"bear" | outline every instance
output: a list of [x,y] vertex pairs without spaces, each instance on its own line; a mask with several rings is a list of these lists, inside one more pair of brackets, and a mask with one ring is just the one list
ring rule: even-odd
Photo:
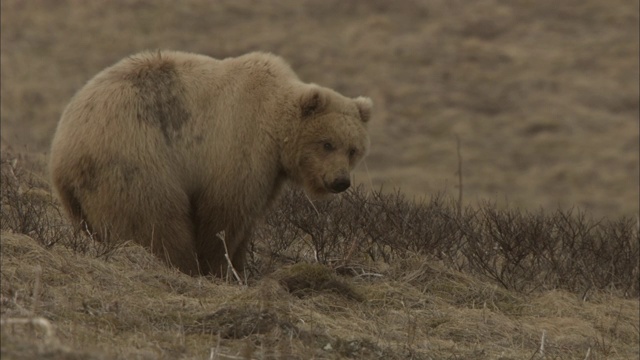
[[301,188],[312,198],[319,200],[350,188],[352,171],[368,152],[370,142],[367,129],[373,105],[368,97],[349,98],[321,85],[302,82],[285,60],[271,53],[257,52],[221,59],[188,52],[157,50],[132,55],[103,70],[85,84],[73,97],[62,113],[52,141],[49,164],[52,187],[64,210],[78,231],[85,231],[100,241],[134,241],[147,248],[170,265],[189,275],[210,275],[222,277],[230,270],[229,263],[240,272],[245,269],[247,248],[254,229],[286,184]]

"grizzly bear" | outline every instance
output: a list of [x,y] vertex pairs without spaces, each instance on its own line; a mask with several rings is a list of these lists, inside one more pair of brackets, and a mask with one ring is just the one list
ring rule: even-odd
[[368,151],[369,141],[366,125],[370,118],[372,102],[366,97],[348,98],[328,88],[302,82],[286,62],[275,55],[258,52],[220,60],[202,55],[173,51],[142,52],[124,59],[96,75],[72,99],[62,114],[52,143],[50,166],[53,187],[66,212],[76,227],[102,241],[135,240],[184,273],[223,276],[228,269],[226,254],[235,269],[244,270],[248,242],[256,224],[276,198],[285,182],[299,185],[314,199],[349,189],[351,172]]

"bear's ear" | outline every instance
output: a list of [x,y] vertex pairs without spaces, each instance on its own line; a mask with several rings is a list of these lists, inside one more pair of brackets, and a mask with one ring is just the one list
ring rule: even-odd
[[325,108],[326,104],[326,98],[317,87],[311,87],[304,92],[300,99],[300,104],[301,114],[302,118],[307,118],[321,111]]
[[373,104],[371,99],[367,97],[359,97],[355,99],[354,99],[359,111],[361,119],[363,123],[367,123],[369,121],[371,114]]

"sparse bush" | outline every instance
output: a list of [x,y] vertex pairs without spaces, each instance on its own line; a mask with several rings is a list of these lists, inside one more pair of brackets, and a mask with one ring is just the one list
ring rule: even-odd
[[119,243],[108,243],[96,241],[93,237],[82,231],[74,230],[71,224],[66,220],[46,183],[38,180],[34,175],[18,165],[18,160],[12,156],[3,154],[1,162],[1,181],[0,185],[1,207],[0,230],[28,235],[46,248],[50,248],[57,244],[62,244],[76,252],[93,255],[97,257],[108,258],[117,247]]
[[[282,265],[305,261],[324,264],[343,273],[366,268],[368,262],[390,262],[418,255],[426,261],[441,261],[452,269],[489,278],[507,289],[526,293],[541,289],[565,289],[586,297],[592,289],[614,291],[628,297],[640,294],[638,281],[640,252],[637,224],[630,218],[593,220],[583,212],[572,210],[558,210],[550,214],[542,212],[532,213],[514,209],[500,209],[492,203],[482,203],[458,213],[455,202],[441,195],[419,201],[409,200],[399,191],[384,193],[382,189],[370,191],[358,187],[328,201],[312,202],[300,192],[287,192],[259,229],[251,246],[250,269],[254,275],[267,273]],[[74,230],[62,215],[49,190],[9,157],[2,160],[2,230],[29,235],[47,248],[62,243],[76,252],[90,253],[97,257],[108,258],[118,246],[118,242],[100,242],[82,231]]]
[[49,191],[39,187],[34,177],[17,165],[17,158],[2,158],[1,165],[1,214],[0,229],[27,235],[33,238],[46,247],[51,247],[69,234],[64,223],[60,218],[57,208]]
[[[626,296],[639,295],[638,281],[639,238],[635,223],[630,219],[596,221],[588,218],[583,212],[558,210],[554,213],[533,213],[512,209],[503,210],[491,203],[483,203],[475,207],[468,207],[458,215],[454,202],[440,195],[419,202],[407,200],[401,192],[384,193],[380,190],[367,191],[359,186],[332,201],[313,203],[299,192],[288,192],[273,212],[268,215],[264,226],[258,231],[259,247],[254,243],[253,249],[266,248],[271,259],[286,259],[294,262],[302,260],[314,261],[332,266],[337,269],[365,263],[369,260],[389,262],[417,254],[426,259],[441,260],[453,269],[490,278],[507,289],[526,293],[540,289],[565,289],[585,296],[590,289],[615,290]],[[314,255],[304,257],[305,251]]]

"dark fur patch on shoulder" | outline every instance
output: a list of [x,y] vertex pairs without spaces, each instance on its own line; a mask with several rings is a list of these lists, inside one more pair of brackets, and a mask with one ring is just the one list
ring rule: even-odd
[[147,124],[159,127],[163,134],[167,144],[171,145],[174,139],[179,137],[182,126],[190,119],[190,115],[181,98],[183,90],[183,86],[179,78],[173,61],[159,53],[148,58],[138,61],[136,70],[130,73],[127,78],[138,92],[138,99],[141,103],[137,116],[138,120]]
[[119,178],[121,186],[130,187],[136,179],[138,179],[140,175],[140,168],[136,162],[128,159],[122,156],[115,156],[115,154],[109,163],[108,168],[115,173],[119,174]]

